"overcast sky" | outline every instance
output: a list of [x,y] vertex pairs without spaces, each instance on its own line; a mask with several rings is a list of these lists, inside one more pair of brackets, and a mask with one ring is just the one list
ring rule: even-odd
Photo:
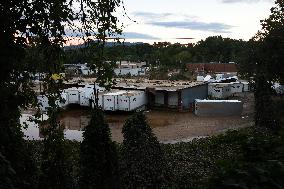
[[[209,36],[220,35],[231,38],[249,40],[260,28],[260,20],[267,18],[270,13],[270,9],[274,4],[274,0],[123,0],[126,12],[129,17],[128,19],[127,16],[122,16],[123,10],[118,11],[119,18],[125,24],[124,35],[129,41],[141,41],[145,42],[164,41],[185,43],[198,41],[206,38]],[[175,38],[195,38],[192,40],[179,40]]]

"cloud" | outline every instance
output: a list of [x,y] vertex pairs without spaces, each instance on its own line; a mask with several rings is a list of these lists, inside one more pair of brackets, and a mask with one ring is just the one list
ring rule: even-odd
[[118,37],[123,37],[127,39],[143,39],[154,40],[158,40],[161,39],[154,36],[146,34],[134,32],[123,32],[121,36]]
[[[199,21],[198,17],[190,15],[184,14],[164,13],[142,12],[134,12],[133,15],[140,18],[144,21],[144,24],[169,28],[189,29],[194,30],[204,31],[208,31],[216,33],[230,33],[230,29],[234,27],[233,26],[222,23],[215,22],[211,22],[207,23],[205,22]],[[230,0],[225,0],[228,1]]]
[[144,12],[134,12],[132,13],[135,17],[139,17],[147,20],[149,19],[153,20],[151,19],[165,19],[166,17],[170,17],[176,15],[172,13],[160,13]]
[[221,0],[222,3],[250,3],[265,2],[265,1],[268,2],[273,2],[273,0]]
[[201,22],[197,21],[178,21],[164,22],[154,21],[152,22],[151,22],[146,23],[152,25],[156,26],[160,26],[170,28],[176,28],[187,29],[204,31],[208,31],[216,33],[230,33],[230,31],[229,31],[233,26],[221,23],[214,22],[210,23]]

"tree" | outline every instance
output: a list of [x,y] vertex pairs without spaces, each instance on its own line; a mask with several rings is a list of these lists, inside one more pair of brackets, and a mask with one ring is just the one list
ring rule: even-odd
[[123,127],[122,131],[124,138],[121,151],[121,164],[122,182],[124,188],[160,188],[164,186],[165,182],[165,175],[164,166],[165,168],[163,153],[160,146],[149,125],[147,124],[145,115],[141,112],[138,112],[128,119]]
[[272,93],[271,85],[264,75],[257,75],[256,77],[256,81],[255,90],[254,95],[255,93],[255,124],[258,130],[263,131],[277,131],[278,128],[279,130],[279,122],[276,118],[273,105],[273,102],[271,98],[271,91]]
[[261,21],[262,29],[257,35],[258,39],[261,43],[261,50],[263,62],[263,70],[266,71],[266,75],[267,79],[277,81],[284,82],[284,67],[283,63],[284,59],[284,6],[284,0],[275,0],[275,7],[271,7],[271,15],[265,20]]
[[13,189],[15,188],[14,183],[15,176],[16,174],[12,167],[11,166],[9,161],[7,161],[5,157],[0,153],[0,188],[6,188]]
[[49,189],[54,188],[63,189],[74,188],[74,184],[75,185],[72,173],[72,163],[69,157],[71,156],[71,151],[66,144],[64,138],[64,132],[63,134],[64,127],[59,123],[58,118],[60,109],[57,104],[58,94],[56,93],[58,85],[54,80],[50,80],[49,85],[49,89],[48,98],[50,107],[48,111],[48,125],[46,125],[42,132],[44,137],[43,144],[42,158],[41,167],[41,173],[39,181],[39,189]]
[[92,116],[90,122],[84,131],[83,136],[83,140],[80,149],[81,149],[80,156],[80,162],[81,168],[80,172],[79,187],[83,189],[92,188],[119,188],[118,169],[118,157],[116,147],[114,142],[112,142],[110,130],[108,125],[105,121],[102,111],[100,109],[96,109],[92,111]]
[[27,72],[25,72],[28,68],[23,61],[25,57],[25,50],[27,43],[23,35],[26,33],[26,25],[30,24],[30,23],[26,16],[26,12],[30,9],[27,7],[28,1],[6,0],[0,2],[0,63],[0,139],[0,152],[5,158],[7,162],[15,172],[15,176],[13,180],[15,188],[35,188],[37,181],[33,180],[35,171],[34,170],[35,166],[33,165],[24,141],[19,121],[21,113],[20,109],[26,109],[30,104],[35,102],[34,93],[31,88],[31,85],[29,81],[29,76]]

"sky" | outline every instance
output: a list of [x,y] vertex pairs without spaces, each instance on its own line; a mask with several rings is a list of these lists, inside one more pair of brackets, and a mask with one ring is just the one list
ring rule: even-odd
[[[248,40],[261,28],[260,24],[260,20],[267,18],[270,13],[270,8],[274,6],[274,0],[123,0],[125,11],[122,6],[118,11],[117,15],[120,21],[124,25],[123,34],[127,41],[134,42],[146,42],[151,43],[161,41],[167,41],[173,43],[178,42],[184,44],[193,43],[211,36],[221,35],[223,37],[227,37],[235,39],[239,39]],[[195,38],[193,39],[176,39],[178,38]]]

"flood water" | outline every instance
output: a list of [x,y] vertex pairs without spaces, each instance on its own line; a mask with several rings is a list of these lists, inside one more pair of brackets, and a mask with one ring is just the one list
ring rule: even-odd
[[[251,126],[253,123],[253,117],[250,113],[254,111],[247,111],[245,105],[245,114],[241,117],[196,117],[193,113],[187,112],[160,111],[156,110],[146,111],[145,113],[148,123],[152,128],[159,141],[165,143],[173,143],[190,141],[194,138],[196,138],[215,135],[223,132],[229,129],[233,129]],[[66,139],[79,141],[83,140],[82,136],[84,127],[90,122],[90,109],[71,108],[64,111],[60,118],[60,122],[64,127],[64,135]],[[126,120],[132,113],[123,113],[105,113],[105,119],[109,126],[110,127],[112,140],[120,143],[123,141],[122,128]],[[26,121],[28,126],[26,129],[22,129],[25,135],[25,139],[34,140],[42,140],[43,138],[38,125],[33,122],[28,122],[28,117],[32,115],[32,112],[23,112],[22,116],[20,120],[21,124]],[[47,119],[47,116],[43,116],[43,120]]]
[[[82,141],[83,137],[82,138],[83,130],[88,124],[90,120],[91,115],[90,114],[90,110],[82,109],[69,109],[64,112],[60,118],[60,122],[64,127],[64,134],[65,138],[71,140]],[[28,140],[42,140],[43,138],[40,127],[39,125],[29,120],[31,117],[33,119],[32,112],[25,112],[20,119],[20,122],[23,126],[25,122],[28,128],[22,128],[25,137],[24,138]],[[120,135],[122,134],[116,131],[121,131],[123,125],[128,117],[131,116],[131,113],[125,114],[111,114],[105,114],[105,118],[112,132],[112,133]],[[47,115],[43,114],[42,121],[47,120]]]

